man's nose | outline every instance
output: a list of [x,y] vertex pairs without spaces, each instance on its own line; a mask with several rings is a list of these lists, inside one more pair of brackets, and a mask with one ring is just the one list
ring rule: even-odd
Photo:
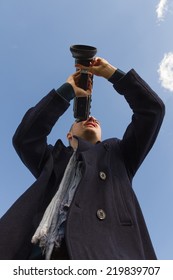
[[90,116],[87,121],[91,121],[95,122],[96,119],[92,116]]

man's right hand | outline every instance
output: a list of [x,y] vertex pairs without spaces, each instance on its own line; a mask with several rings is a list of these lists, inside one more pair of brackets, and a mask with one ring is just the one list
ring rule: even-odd
[[75,66],[80,69],[82,70],[86,70],[91,73],[97,76],[99,76],[103,77],[107,79],[109,79],[117,69],[116,67],[112,66],[109,62],[102,58],[96,57],[98,58],[93,59],[91,62],[89,67],[84,66],[80,64],[76,64]]
[[78,70],[78,71],[71,75],[70,75],[66,81],[66,82],[71,84],[74,90],[76,96],[79,97],[84,96],[82,97],[90,95],[92,92],[92,76],[91,78],[89,74],[88,73],[89,78],[88,79],[88,86],[87,90],[85,90],[81,88],[78,86],[81,73],[80,74],[80,70]]

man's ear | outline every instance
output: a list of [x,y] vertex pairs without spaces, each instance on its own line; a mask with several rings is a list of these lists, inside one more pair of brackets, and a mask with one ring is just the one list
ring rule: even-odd
[[72,140],[72,133],[70,132],[67,133],[67,138],[69,141]]

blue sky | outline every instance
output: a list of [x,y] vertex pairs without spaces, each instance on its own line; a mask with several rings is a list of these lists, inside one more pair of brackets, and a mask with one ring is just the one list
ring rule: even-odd
[[[173,259],[173,221],[172,217],[173,209],[173,150],[172,146],[173,140],[173,40],[172,32],[173,20],[173,0],[167,0],[127,0],[89,0],[85,1],[75,0],[71,1],[45,0],[0,0],[0,93],[1,97],[0,126],[1,130],[0,139],[0,170],[1,174],[0,191],[0,216],[2,216],[18,197],[34,182],[34,178],[20,160],[14,150],[12,144],[12,137],[25,112],[53,88],[57,88],[66,81],[67,77],[75,71],[73,59],[69,50],[70,45],[77,44],[86,44],[95,46],[98,50],[97,55],[106,59],[115,66],[126,72],[134,68],[142,77],[157,93],[162,99],[166,106],[166,115],[155,145],[139,170],[133,182],[133,186],[139,200],[157,255],[159,259]],[[104,139],[115,136],[121,138],[131,118],[131,112],[123,97],[117,94],[113,89],[110,83],[103,79],[95,76],[92,106],[92,114],[101,121]],[[53,129],[48,141],[54,145],[57,138],[61,138],[67,145],[66,133],[73,119],[72,105]]]

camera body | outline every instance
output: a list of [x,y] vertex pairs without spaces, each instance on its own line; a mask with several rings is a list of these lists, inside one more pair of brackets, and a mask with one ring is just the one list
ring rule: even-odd
[[[93,59],[96,53],[97,53],[97,49],[95,47],[84,45],[72,45],[70,48],[72,55],[75,59],[75,64],[80,64],[88,67]],[[73,105],[74,117],[78,120],[76,121],[81,121],[85,120],[89,117],[90,113],[91,103],[91,95],[90,95],[86,97],[75,97],[74,100],[74,107]],[[81,76],[79,81],[79,85],[82,89],[87,90],[88,80],[88,73],[84,71],[81,71]]]

